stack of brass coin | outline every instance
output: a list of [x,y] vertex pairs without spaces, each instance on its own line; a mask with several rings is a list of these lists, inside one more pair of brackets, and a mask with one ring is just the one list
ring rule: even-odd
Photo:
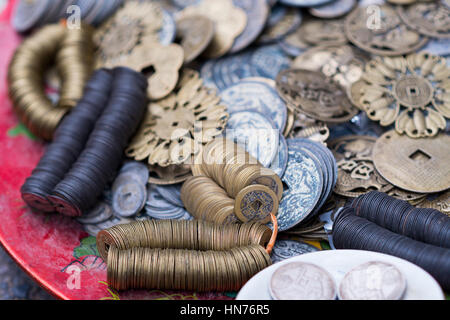
[[[9,94],[15,111],[21,120],[32,133],[47,140],[51,139],[54,131],[63,117],[82,95],[84,85],[92,72],[93,49],[91,28],[84,26],[78,30],[70,30],[59,24],[55,24],[44,27],[28,38],[18,47],[9,66],[8,74]],[[61,99],[55,106],[45,92],[44,76],[46,72],[55,62],[61,79]]]
[[250,245],[231,249],[224,251],[201,251],[177,249],[164,249],[134,248],[126,250],[120,250],[114,247],[110,248],[107,260],[107,282],[117,290],[124,290],[132,288],[154,289],[191,290],[199,291],[237,291],[254,275],[271,264],[270,256],[261,245]]
[[143,221],[136,221],[126,224],[120,224],[104,230],[100,231],[97,236],[97,247],[101,256],[105,261],[107,260],[109,248],[115,247],[121,250],[131,249],[135,247],[180,249],[199,250],[205,251],[210,250],[227,250],[239,246],[245,246],[254,244],[258,244],[265,247],[269,241],[272,234],[271,229],[265,225],[258,223],[250,223],[222,225],[206,221],[196,220],[145,220]]
[[230,198],[225,191],[210,178],[205,176],[194,176],[185,181],[181,189],[181,199],[187,211],[197,219],[215,222],[221,224],[236,223],[238,219],[234,212],[235,203],[234,199]]
[[239,192],[249,185],[256,184],[265,185],[274,191],[280,201],[283,190],[281,179],[270,169],[264,168],[258,161],[242,148],[233,142],[224,138],[216,138],[207,144],[192,167],[192,172],[194,176],[202,175],[207,176],[214,180],[220,186],[225,189],[227,194],[232,198],[237,198]]
[[67,29],[64,37],[61,43],[61,47],[56,56],[56,61],[58,73],[61,80],[60,96],[58,106],[64,108],[70,108],[74,107],[83,94],[83,89],[93,70],[94,60],[94,55],[93,28],[88,25],[83,25],[82,28]]

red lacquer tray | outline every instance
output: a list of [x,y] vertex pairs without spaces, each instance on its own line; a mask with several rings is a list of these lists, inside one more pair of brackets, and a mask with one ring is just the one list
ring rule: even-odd
[[20,187],[36,165],[45,147],[42,142],[33,138],[23,126],[19,124],[7,95],[7,67],[14,50],[22,40],[9,24],[12,9],[17,1],[9,1],[6,8],[0,15],[0,157],[0,242],[7,251],[26,272],[53,295],[62,299],[233,299],[235,293],[212,293],[200,294],[189,292],[175,292],[154,290],[117,292],[109,287],[106,281],[106,264],[98,255],[94,237],[89,237],[80,224],[69,218],[54,214],[37,214],[30,211],[25,205],[20,196]]

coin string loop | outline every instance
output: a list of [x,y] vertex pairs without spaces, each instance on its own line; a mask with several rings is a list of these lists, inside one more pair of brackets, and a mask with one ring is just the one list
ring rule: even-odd
[[[33,134],[46,140],[51,140],[58,125],[67,112],[74,107],[83,94],[83,89],[93,70],[94,57],[93,30],[89,25],[83,25],[78,29],[67,29],[61,24],[53,24],[41,28],[28,38],[17,48],[9,65],[8,74],[8,82],[9,96],[12,102],[13,108],[21,121]],[[58,77],[60,81],[59,100],[54,104],[46,94],[44,78],[52,66],[56,67]]]
[[[107,263],[107,278],[110,285],[119,290],[133,288],[189,290],[205,291],[220,290],[237,290],[256,273],[271,264],[269,247],[273,245],[276,232],[272,232],[267,226],[256,222],[251,223],[222,225],[210,222],[198,220],[145,220],[114,226],[108,229],[100,231],[97,237],[97,247],[101,256]],[[268,243],[267,250],[262,246]]]
[[448,271],[450,268],[450,249],[445,248],[421,242],[402,235],[397,234],[382,227],[364,218],[355,215],[355,209],[350,207],[344,207],[335,220],[333,226],[333,244],[338,249],[352,249],[373,251],[395,256],[410,261],[428,272],[437,280],[444,290],[450,290],[450,275]]

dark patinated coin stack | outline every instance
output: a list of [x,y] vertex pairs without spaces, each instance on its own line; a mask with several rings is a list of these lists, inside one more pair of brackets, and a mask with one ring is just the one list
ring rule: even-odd
[[437,210],[428,208],[416,208],[407,202],[393,198],[382,192],[372,191],[353,200],[351,207],[355,208],[355,214],[371,221],[384,228],[386,228],[396,233],[401,234],[416,240],[442,247],[450,248],[450,217],[449,217]]
[[146,97],[147,81],[143,75],[125,67],[118,67],[113,70],[113,78],[110,98],[107,106],[97,122],[86,144],[85,148],[62,181],[57,184],[49,198],[54,205],[57,211],[69,216],[79,216],[86,210],[95,205],[97,198],[102,192],[122,161],[123,150],[142,119],[146,108]]
[[[366,250],[384,253],[398,257],[409,261],[419,266],[430,273],[439,283],[445,291],[450,289],[450,257],[450,249],[444,248],[418,241],[412,239],[403,235],[398,234],[379,226],[375,223],[361,217],[355,216],[355,209],[350,207],[344,207],[335,220],[333,227],[333,240],[334,246],[338,249],[351,249]],[[446,228],[445,232],[448,234],[450,229]]]
[[81,153],[97,120],[102,113],[108,101],[112,82],[112,75],[110,71],[101,69],[95,72],[85,87],[83,98],[79,101],[77,105],[63,120],[54,134],[54,140],[49,146],[36,167],[21,189],[22,197],[29,206],[39,211],[54,212],[54,207],[47,198],[51,193],[53,189],[64,177],[64,176]]

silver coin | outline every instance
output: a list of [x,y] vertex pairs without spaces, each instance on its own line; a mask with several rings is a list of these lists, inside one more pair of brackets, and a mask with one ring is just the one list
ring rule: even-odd
[[299,241],[289,240],[277,240],[272,250],[271,259],[273,264],[302,254],[318,251],[319,249],[307,243]]
[[80,217],[76,219],[79,222],[83,224],[94,224],[105,221],[112,217],[113,214],[111,206],[105,202],[101,201],[96,206],[85,213]]
[[282,177],[285,171],[287,166],[288,156],[288,147],[286,141],[286,140],[282,134],[280,134],[279,137],[279,143],[278,152],[276,156],[272,162],[269,168],[275,172],[279,177]]
[[334,300],[336,296],[336,286],[333,278],[326,270],[314,264],[298,262],[292,262],[284,264],[275,270],[271,278],[269,287],[272,298],[276,300]]
[[310,14],[319,18],[336,18],[344,15],[352,10],[357,3],[357,0],[336,0],[331,3],[311,8],[308,9]]
[[113,198],[112,205],[114,212],[123,217],[130,217],[136,214],[142,210],[145,204],[147,197],[146,191],[146,187],[140,183],[135,181],[129,181],[121,184],[113,191]]
[[343,300],[396,300],[401,299],[406,289],[406,281],[404,275],[394,266],[385,262],[371,261],[358,266],[349,271],[342,280],[339,287],[339,298]]
[[287,116],[287,108],[284,102],[273,88],[266,84],[261,82],[256,82],[246,81],[244,82],[240,82],[226,89],[220,93],[220,95],[222,102],[227,108],[228,113],[232,114],[240,111],[253,110],[257,111],[273,121],[277,128],[282,132],[285,128]]
[[136,161],[129,160],[125,161],[122,167],[119,172],[119,175],[126,172],[130,172],[137,173],[135,174],[139,177],[139,181],[143,184],[146,185],[149,179],[149,171],[148,167],[144,163],[137,161]]
[[265,167],[269,167],[278,152],[279,136],[279,132],[274,124],[270,120],[260,113],[256,111],[243,111],[231,114],[225,132],[226,138],[233,141],[237,144],[242,146],[247,152],[255,158]]
[[112,218],[100,223],[96,224],[90,224],[84,225],[84,230],[90,235],[96,237],[98,233],[102,230],[113,227],[114,226],[120,224],[124,224],[131,223],[133,220],[120,217],[115,217],[113,216]]

